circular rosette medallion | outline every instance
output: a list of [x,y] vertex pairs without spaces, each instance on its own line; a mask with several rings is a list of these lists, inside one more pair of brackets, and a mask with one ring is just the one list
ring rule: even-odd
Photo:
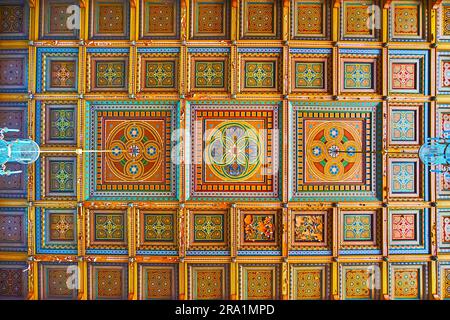
[[224,180],[240,181],[248,179],[254,175],[260,167],[262,154],[260,137],[254,127],[245,122],[227,122],[218,125],[211,133],[207,139],[205,156],[207,163],[216,176]]
[[110,152],[106,153],[106,161],[109,169],[119,178],[126,181],[131,180],[139,180],[144,181],[151,177],[158,169],[161,165],[162,157],[162,139],[158,131],[151,125],[143,121],[129,122],[131,121],[124,121],[113,128],[107,138],[106,147]]
[[338,182],[356,178],[362,180],[362,158],[361,151],[363,147],[361,140],[361,128],[337,122],[324,122],[313,127],[309,133],[307,138],[306,149],[306,161],[311,173],[318,181],[325,181]]

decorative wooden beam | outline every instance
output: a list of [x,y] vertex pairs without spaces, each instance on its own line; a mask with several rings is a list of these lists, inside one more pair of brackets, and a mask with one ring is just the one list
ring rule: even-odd
[[36,0],[29,0],[29,5],[31,8],[35,8],[36,6]]
[[130,4],[131,8],[136,8],[136,0],[130,0]]
[[441,4],[443,1],[444,0],[434,0],[432,3],[432,9],[434,9],[434,10],[438,9]]
[[237,8],[237,0],[232,0],[231,5],[233,8]]
[[386,0],[384,3],[384,4],[383,8],[385,9],[389,9],[392,2],[392,0]]
[[343,0],[334,0],[334,6],[333,4],[334,8],[339,8],[341,4],[341,1]]
[[80,8],[86,8],[86,1],[88,0],[80,0],[79,4],[80,6]]

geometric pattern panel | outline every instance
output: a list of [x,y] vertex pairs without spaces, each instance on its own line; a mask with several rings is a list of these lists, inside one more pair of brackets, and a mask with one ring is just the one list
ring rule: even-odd
[[450,252],[450,209],[443,208],[438,210],[437,217],[437,238],[438,252],[446,252],[444,253]]
[[[139,35],[140,39],[178,39],[180,32],[180,1],[174,0],[140,0],[140,7],[141,7],[139,20],[140,20],[139,26],[140,24]],[[207,21],[203,24],[207,25]]]
[[88,48],[86,71],[87,79],[86,78],[87,92],[127,92],[129,84],[128,76],[129,50],[126,48],[112,48],[108,49],[94,48]]
[[378,0],[358,1],[346,0],[341,2],[340,11],[340,20],[341,24],[340,28],[341,32],[340,35],[341,40],[368,41],[378,41],[380,36],[380,21],[377,21],[380,9]]
[[445,300],[446,300],[450,299],[450,264],[448,261],[438,262],[438,280],[437,291],[441,298]]
[[424,299],[427,295],[428,285],[427,287],[428,279],[428,268],[426,263],[422,262],[398,262],[389,264],[389,293],[393,300],[419,300]]
[[343,299],[348,300],[374,300],[379,299],[379,295],[381,287],[380,276],[381,269],[378,264],[360,263],[344,263],[340,265],[340,291]]
[[240,6],[240,39],[279,39],[281,32],[281,0],[242,0]]
[[[9,132],[5,135],[7,139],[11,139],[24,138],[28,137],[27,116],[27,103],[19,102],[0,102],[0,128],[16,129],[20,132]],[[0,198],[26,198],[27,194],[27,182],[28,178],[26,165],[17,163],[8,163],[6,166],[6,170],[15,171],[22,171],[21,173],[13,175],[7,176],[6,175],[0,176]]]
[[439,51],[437,59],[437,90],[439,94],[447,95],[450,94],[450,52],[446,51]]
[[40,13],[39,35],[40,39],[77,39],[79,36],[79,29],[75,20],[75,6],[79,5],[79,0],[44,0],[41,2]]
[[0,40],[15,40],[28,39],[29,33],[29,6],[28,1],[24,0],[2,0],[0,3],[0,21],[1,19],[0,28]]
[[294,300],[324,300],[329,299],[330,273],[330,264],[308,264],[290,264],[290,298]]
[[129,36],[130,26],[129,22],[130,16],[130,2],[123,0],[90,0],[89,38],[92,39],[127,39]]
[[118,254],[127,254],[128,245],[128,240],[127,211],[111,210],[95,210],[89,209],[86,214],[87,218],[86,225],[86,252],[90,254],[109,254],[113,253]]
[[229,38],[230,20],[229,8],[230,4],[229,1],[223,0],[216,1],[204,0],[195,0],[191,2],[191,13],[190,20],[191,18],[190,37],[193,39],[225,39]]
[[208,47],[208,50],[201,48],[189,48],[189,66],[190,70],[189,87],[191,92],[203,91],[212,92],[217,92],[228,91],[229,78],[228,74],[229,64],[229,48],[219,48],[212,52]]
[[340,254],[346,255],[353,254],[366,254],[370,253],[375,254],[380,254],[381,242],[381,232],[380,228],[381,222],[380,211],[344,210],[340,212],[341,217],[340,242]]
[[72,254],[76,254],[78,249],[77,245],[78,241],[77,224],[77,213],[75,209],[49,209],[37,208],[35,213],[36,217],[36,247],[38,253],[51,253]]
[[1,49],[0,52],[0,93],[20,93],[18,92],[26,93],[28,90],[28,50],[5,50]]
[[311,94],[315,95],[322,94],[329,94],[332,88],[331,84],[332,70],[332,57],[330,49],[296,49],[290,49],[292,68],[290,78],[291,76],[291,92],[295,94],[299,93],[304,94]]
[[[266,103],[255,106],[248,104],[237,104],[233,105],[216,103],[197,103],[190,106],[192,110],[190,122],[190,126],[192,141],[192,172],[186,172],[190,177],[190,196],[194,198],[223,199],[244,198],[277,198],[279,194],[278,170],[279,158],[278,126],[279,122],[279,105]],[[203,144],[203,136],[207,140]]]
[[398,0],[391,3],[389,10],[389,37],[391,41],[426,41],[427,23],[427,10],[423,10],[426,5],[426,1],[414,0],[402,1]]
[[329,1],[325,0],[310,1],[308,0],[291,0],[291,38],[301,40],[328,40],[330,36],[330,24],[327,22],[331,20],[330,13],[331,11]]
[[[436,125],[436,137],[441,137],[444,135],[444,131],[450,130],[450,105],[445,105],[439,104],[441,105],[437,105],[435,127]],[[440,200],[450,199],[450,181],[445,173],[436,173],[436,185],[437,199]]]
[[91,263],[88,265],[89,283],[89,299],[94,300],[122,300],[127,299],[128,289],[128,264],[120,263]]
[[190,282],[189,287],[191,291],[189,293],[189,299],[194,300],[220,300],[229,299],[229,276],[228,265],[212,264],[191,264],[189,267],[189,280]]
[[275,300],[279,299],[280,273],[280,265],[276,264],[239,264],[239,282],[240,298],[243,300]]
[[78,283],[76,283],[77,277],[74,277],[72,270],[76,270],[77,264],[44,262],[39,264],[39,298],[45,300],[73,300],[77,299],[77,289]]
[[394,146],[418,146],[423,140],[423,132],[421,126],[424,106],[422,104],[404,103],[389,103],[389,145]]
[[78,92],[78,48],[39,48],[37,52],[37,67],[43,71],[39,73],[37,79],[37,92]]
[[239,78],[239,91],[243,93],[253,93],[257,92],[261,93],[280,92],[281,78],[280,80],[281,72],[280,73],[281,65],[280,52],[279,48],[239,48],[239,59],[241,72]]
[[139,290],[139,299],[152,300],[173,300],[178,298],[178,264],[139,264],[139,280],[138,284]]
[[388,222],[389,228],[389,252],[392,254],[424,254],[429,253],[429,214],[429,209],[419,210],[415,209],[407,210],[393,209],[389,210]]
[[188,224],[189,233],[187,235],[188,239],[187,244],[187,254],[195,255],[198,251],[211,250],[211,254],[218,255],[226,255],[230,253],[229,241],[228,236],[229,238],[230,219],[227,211],[215,211],[193,210],[194,211],[189,211]]
[[36,164],[37,173],[39,173],[39,184],[36,189],[36,199],[65,200],[72,200],[76,198],[77,194],[77,161],[76,157],[63,157],[48,155],[49,156],[44,156],[39,159]]
[[[138,218],[136,227],[138,231],[136,247],[137,245],[137,254],[141,255],[150,254],[155,251],[167,255],[178,255],[178,217],[176,211],[164,210],[151,211],[149,210],[139,210]],[[211,226],[211,223],[206,225]]]
[[425,50],[389,50],[389,92],[395,94],[412,94],[421,95],[429,93],[428,83],[426,75],[428,74],[428,58],[429,52]]
[[37,103],[37,108],[36,113],[37,123],[39,126],[36,132],[36,140],[40,141],[40,145],[56,145],[60,146],[71,145],[76,145],[78,136],[77,131],[78,126],[77,121],[77,103],[68,101],[47,101]]
[[450,39],[450,6],[448,2],[444,1],[443,1],[442,5],[438,8],[437,15],[437,20],[436,25],[438,34],[437,35],[438,40],[442,42],[448,42]]
[[340,92],[343,94],[368,94],[379,93],[381,89],[381,64],[380,57],[381,51],[376,49],[371,50],[349,49],[339,49],[340,57]]
[[3,251],[26,252],[28,247],[27,239],[28,229],[28,221],[27,208],[4,207],[0,207],[0,252]]
[[420,197],[422,194],[421,180],[422,180],[421,176],[419,159],[409,158],[388,158],[388,175],[390,183],[389,192],[389,197],[403,199],[410,197]]

